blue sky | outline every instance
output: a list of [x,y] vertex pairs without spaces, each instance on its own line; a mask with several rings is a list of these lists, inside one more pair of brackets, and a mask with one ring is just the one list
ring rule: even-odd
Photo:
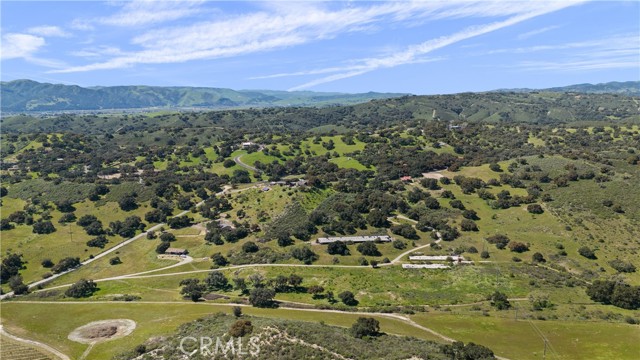
[[525,87],[538,88],[590,82],[640,80],[640,1],[423,1],[381,2],[347,1],[343,2],[289,1],[259,2],[167,1],[42,1],[3,1],[1,5],[1,77],[3,81],[29,78],[37,81],[85,86],[140,85],[224,87],[236,89],[260,89],[365,92],[369,91],[429,94]]

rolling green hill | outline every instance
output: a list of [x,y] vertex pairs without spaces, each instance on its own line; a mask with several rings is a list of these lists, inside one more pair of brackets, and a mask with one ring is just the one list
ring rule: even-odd
[[70,132],[95,134],[104,132],[149,130],[157,127],[164,128],[208,127],[215,126],[251,129],[260,129],[264,131],[283,130],[307,130],[328,125],[354,129],[362,129],[372,126],[390,126],[402,121],[420,120],[425,121],[437,120],[451,121],[457,124],[484,122],[497,124],[519,123],[546,124],[598,122],[602,125],[640,121],[638,98],[611,94],[568,94],[547,92],[543,93],[509,93],[491,92],[487,93],[466,93],[451,95],[417,96],[404,96],[396,98],[374,100],[354,105],[323,107],[300,107],[296,106],[272,108],[232,109],[203,112],[191,112],[117,116],[94,114],[82,115],[66,114],[55,116],[18,115],[2,118],[3,129],[7,132]]
[[247,90],[238,91],[221,88],[189,87],[128,86],[94,87],[88,88],[72,85],[41,83],[29,80],[17,80],[1,83],[2,93],[1,111],[6,112],[56,111],[152,108],[156,107],[165,108],[220,108],[254,106],[288,106],[295,105],[302,106],[350,104],[376,99],[394,97],[403,94],[381,93],[352,94],[338,93],[322,93],[306,91],[298,92]]
[[539,90],[526,88],[522,89],[514,89],[500,90],[502,91],[515,92],[513,91],[528,92],[538,91],[547,92],[568,92],[587,93],[600,94],[604,93],[625,95],[628,96],[640,96],[640,81],[614,82],[605,83],[593,84],[588,83],[542,89]]

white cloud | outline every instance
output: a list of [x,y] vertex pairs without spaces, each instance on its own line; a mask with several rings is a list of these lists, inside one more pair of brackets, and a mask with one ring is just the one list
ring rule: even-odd
[[88,58],[99,58],[107,56],[121,56],[126,54],[117,47],[109,46],[98,46],[96,47],[92,47],[86,48],[79,50],[70,52],[70,55],[79,57]]
[[[435,19],[467,17],[502,17],[520,14],[545,13],[572,3],[544,2],[491,2],[483,1],[439,2],[414,1],[410,2],[396,2],[350,5],[331,3],[304,3],[304,7],[296,3],[282,2],[263,4],[263,10],[237,15],[216,14],[213,20],[204,21],[187,26],[178,26],[150,31],[134,37],[131,42],[137,49],[106,60],[59,70],[56,72],[78,72],[128,67],[140,64],[177,63],[195,60],[222,58],[275,50],[334,38],[342,34],[353,32],[371,31],[382,24],[386,26],[396,23],[406,26]],[[165,21],[189,15],[198,9],[198,2],[185,3],[139,1],[123,6],[122,11],[113,16],[101,19],[102,24],[129,26]],[[369,59],[358,71],[379,67],[418,61],[418,55],[426,53],[419,45],[403,55],[399,54],[388,59]],[[449,40],[442,38],[437,40],[446,46]],[[431,43],[424,46],[437,46]]]
[[502,49],[501,52],[522,53],[541,53],[543,57],[548,51],[554,60],[526,60],[517,64],[516,68],[534,71],[581,71],[603,69],[637,68],[640,63],[640,38],[635,34],[621,34],[611,37],[588,41],[549,45],[540,45],[526,48],[508,49]]
[[298,90],[308,88],[322,84],[359,75],[379,69],[384,68],[390,68],[415,62],[418,57],[458,42],[492,32],[507,27],[514,25],[526,20],[558,10],[577,3],[575,2],[538,3],[538,8],[534,9],[529,6],[524,6],[529,11],[509,18],[505,20],[479,26],[469,27],[459,32],[427,41],[422,43],[410,46],[404,50],[393,55],[374,58],[361,59],[359,62],[363,65],[361,69],[354,71],[352,65],[339,70],[345,72],[328,76],[323,78],[316,79],[294,87],[288,90]]
[[191,0],[166,1],[162,0],[138,0],[125,3],[119,12],[111,16],[100,18],[96,21],[103,24],[115,26],[136,26],[159,23],[180,19],[198,13],[198,7],[203,1]]
[[545,27],[520,34],[516,37],[520,40],[524,40],[537,35],[556,29],[560,27],[560,26],[555,25],[557,26],[551,26]]
[[44,26],[40,26],[29,28],[27,31],[28,33],[45,37],[70,37],[71,35],[70,33],[66,32],[57,26],[50,26],[46,25]]
[[12,33],[7,33],[2,36],[2,44],[0,55],[1,59],[29,58],[43,46],[45,45],[45,39],[41,37],[28,34]]

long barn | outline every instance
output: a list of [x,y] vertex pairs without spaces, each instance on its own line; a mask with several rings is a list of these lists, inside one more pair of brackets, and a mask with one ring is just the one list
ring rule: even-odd
[[365,242],[391,242],[392,238],[387,235],[380,235],[378,236],[360,236],[338,237],[322,237],[317,239],[316,242],[319,244],[327,244],[339,241],[344,242],[360,243]]

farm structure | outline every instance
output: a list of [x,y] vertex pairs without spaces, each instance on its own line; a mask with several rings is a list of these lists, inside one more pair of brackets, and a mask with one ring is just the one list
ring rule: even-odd
[[380,235],[378,236],[359,236],[339,237],[335,237],[319,238],[315,241],[319,244],[327,244],[339,241],[344,242],[358,243],[369,242],[391,242],[392,238],[387,235]]
[[427,256],[425,255],[418,255],[414,256],[409,256],[409,260],[412,261],[446,261],[450,260],[455,261],[465,261],[464,257],[457,255],[450,256],[442,255]]
[[405,269],[448,269],[451,267],[450,266],[442,264],[402,264],[402,268]]
[[164,253],[164,254],[171,255],[185,255],[189,252],[185,249],[179,248],[168,248]]

